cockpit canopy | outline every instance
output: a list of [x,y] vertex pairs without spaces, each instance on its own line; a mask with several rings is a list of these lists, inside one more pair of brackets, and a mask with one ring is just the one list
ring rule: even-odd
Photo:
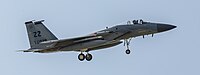
[[145,24],[149,22],[144,22],[141,18],[140,20],[136,20],[128,21],[127,22],[128,25],[135,24]]

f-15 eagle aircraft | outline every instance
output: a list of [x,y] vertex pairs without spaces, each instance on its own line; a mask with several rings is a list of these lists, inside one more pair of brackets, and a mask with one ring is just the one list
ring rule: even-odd
[[[65,51],[77,51],[81,53],[78,55],[78,59],[81,61],[85,60],[90,61],[92,60],[92,55],[88,52],[95,50],[112,47],[120,44],[123,42],[124,42],[124,46],[127,48],[125,52],[126,54],[130,54],[130,50],[129,47],[131,39],[131,38],[141,36],[147,35],[151,34],[153,38],[153,34],[170,30],[174,28],[176,28],[176,26],[168,24],[156,23],[149,22],[145,22],[142,20],[137,20],[129,21],[125,24],[116,25],[116,26],[110,28],[106,27],[106,29],[102,30],[96,32],[85,36],[72,38],[66,39],[60,39],[60,40],[49,30],[43,25],[44,20],[39,20],[41,21],[31,21],[25,22],[29,39],[30,45],[31,48],[27,50],[22,50],[23,52],[27,52],[46,53],[56,52]],[[82,53],[85,52],[86,52],[86,54]]]

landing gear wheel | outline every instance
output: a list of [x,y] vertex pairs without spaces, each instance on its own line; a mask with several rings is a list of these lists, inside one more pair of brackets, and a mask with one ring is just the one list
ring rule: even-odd
[[88,53],[87,55],[86,53],[86,59],[87,61],[91,61],[92,59],[92,55]]
[[131,51],[128,49],[124,52],[126,52],[126,54],[130,54]]
[[85,55],[82,53],[78,55],[78,59],[81,61],[83,61],[85,59]]

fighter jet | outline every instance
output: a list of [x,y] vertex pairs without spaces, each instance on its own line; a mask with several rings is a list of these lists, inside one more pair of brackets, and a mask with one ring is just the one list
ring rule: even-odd
[[89,34],[85,36],[78,37],[65,39],[61,39],[59,40],[51,31],[47,29],[44,24],[43,25],[44,20],[39,20],[41,21],[31,21],[25,22],[26,27],[30,44],[30,49],[26,50],[20,50],[24,52],[43,53],[61,52],[68,51],[76,51],[80,53],[77,58],[81,61],[85,60],[90,61],[93,59],[92,55],[88,52],[96,50],[100,50],[106,48],[112,47],[120,44],[123,43],[126,48],[125,52],[126,54],[130,54],[131,53],[130,48],[129,49],[131,39],[135,37],[142,36],[143,36],[144,39],[144,35],[152,35],[152,38],[155,33],[158,33],[170,30],[174,28],[176,28],[176,26],[169,24],[157,23],[149,22],[145,22],[142,20],[137,21],[139,20],[128,21],[127,23],[123,24],[119,24],[109,28],[107,26],[106,29],[105,29]]

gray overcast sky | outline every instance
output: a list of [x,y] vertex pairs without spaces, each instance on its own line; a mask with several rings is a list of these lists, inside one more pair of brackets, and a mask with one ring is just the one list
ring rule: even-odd
[[[199,61],[200,54],[200,50],[198,46],[200,46],[199,40],[200,36],[199,32],[200,24],[200,0],[70,0],[72,1],[66,0],[0,0],[0,10],[1,8],[0,17],[0,35],[1,42],[0,59],[0,75],[72,75],[84,75],[88,74],[101,75],[126,75],[124,74],[131,75],[200,75],[200,59]],[[29,49],[29,44],[24,22],[32,19],[38,20],[45,19],[45,24],[57,37],[62,38],[66,38],[88,34],[95,31],[103,29],[107,26],[109,27],[124,21],[135,19],[143,19],[147,21],[173,24],[178,26],[177,28],[170,31],[157,34],[153,37],[148,36],[144,39],[140,37],[133,39],[131,45],[132,55],[125,55],[125,47],[121,45],[115,47],[92,52],[94,59],[90,62],[80,62],[77,58],[78,53],[74,52],[56,53],[46,54],[22,53],[18,53],[15,51],[22,49]]]

